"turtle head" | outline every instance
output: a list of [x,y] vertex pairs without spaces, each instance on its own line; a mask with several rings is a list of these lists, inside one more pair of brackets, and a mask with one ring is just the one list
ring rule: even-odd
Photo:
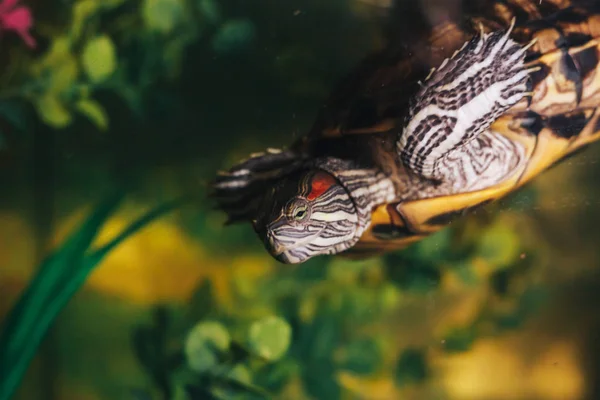
[[255,230],[264,243],[268,251],[279,261],[288,264],[299,264],[317,255],[338,253],[350,247],[358,240],[359,218],[355,204],[345,187],[332,175],[320,169],[298,171],[280,180],[265,194],[256,219],[253,224]]

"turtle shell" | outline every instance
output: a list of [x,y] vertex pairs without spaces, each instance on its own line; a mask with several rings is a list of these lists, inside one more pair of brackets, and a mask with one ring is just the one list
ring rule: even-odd
[[506,0],[502,1],[470,2],[466,8],[467,15],[463,22],[447,21],[439,24],[414,44],[392,52],[388,49],[369,58],[341,84],[325,104],[310,133],[295,144],[295,148],[310,154],[347,150],[346,143],[354,141],[377,148],[372,160],[398,178],[407,171],[401,168],[389,168],[395,161],[390,160],[396,135],[401,130],[410,97],[418,90],[418,82],[426,77],[430,69],[440,64],[480,29],[488,31],[506,28],[514,16],[517,20],[511,38],[524,45],[537,40],[528,52],[527,65],[535,69],[532,73],[532,97],[518,103],[492,125],[494,131],[522,144],[526,150],[526,162],[508,179],[487,189],[453,195],[430,197],[417,193],[398,202],[379,206],[373,211],[371,223],[357,244],[345,253],[350,256],[360,257],[402,248],[448,225],[451,221],[510,193],[565,157],[600,138],[600,29],[600,7],[595,4],[577,4],[573,1],[559,0]]

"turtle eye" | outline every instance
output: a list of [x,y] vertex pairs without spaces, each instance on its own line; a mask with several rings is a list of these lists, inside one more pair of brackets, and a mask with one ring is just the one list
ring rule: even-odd
[[296,207],[293,212],[293,219],[297,221],[301,221],[307,217],[308,213],[308,209],[307,205],[303,204]]

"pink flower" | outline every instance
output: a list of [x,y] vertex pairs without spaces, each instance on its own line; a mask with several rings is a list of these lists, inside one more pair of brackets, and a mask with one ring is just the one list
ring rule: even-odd
[[7,31],[13,31],[17,33],[30,48],[35,48],[36,42],[29,32],[33,24],[33,19],[29,8],[22,6],[17,6],[18,0],[1,0],[0,5],[0,29]]

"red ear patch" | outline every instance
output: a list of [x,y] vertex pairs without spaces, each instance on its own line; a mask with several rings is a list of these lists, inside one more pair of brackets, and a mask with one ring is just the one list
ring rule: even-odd
[[327,173],[322,172],[318,172],[313,175],[311,182],[311,192],[306,196],[307,200],[312,201],[317,198],[325,192],[332,186],[337,183],[334,177]]

